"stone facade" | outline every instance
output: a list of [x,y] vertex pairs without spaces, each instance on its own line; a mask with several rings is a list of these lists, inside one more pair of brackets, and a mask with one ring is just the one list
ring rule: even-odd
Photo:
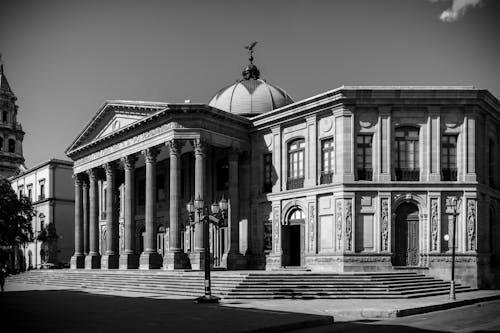
[[[500,102],[487,91],[466,87],[343,87],[260,114],[243,116],[201,104],[172,104],[118,101],[107,102],[67,150],[67,154],[75,161],[75,251],[72,263],[73,268],[202,268],[204,263],[202,227],[190,228],[184,204],[197,195],[209,202],[219,200],[223,195],[231,201],[226,227],[210,229],[210,244],[214,265],[234,269],[275,269],[304,267],[320,271],[382,271],[401,269],[420,271],[445,279],[450,276],[451,242],[443,240],[446,234],[453,236],[453,209],[447,205],[449,197],[461,200],[456,221],[457,279],[472,286],[487,287],[498,286],[498,257],[500,253],[500,228],[498,222],[500,191],[499,156]],[[91,247],[85,252],[84,228],[87,215],[90,227]]]
[[[40,268],[42,263],[49,263],[62,266],[69,265],[70,258],[74,251],[74,226],[73,222],[74,210],[74,195],[72,181],[72,162],[63,160],[51,159],[8,179],[16,194],[28,197],[31,201],[36,215],[31,222],[35,240],[20,248],[25,263],[24,268],[29,269]],[[54,242],[45,244],[41,241],[36,239],[40,232],[48,229],[50,224],[54,226],[58,239]]]

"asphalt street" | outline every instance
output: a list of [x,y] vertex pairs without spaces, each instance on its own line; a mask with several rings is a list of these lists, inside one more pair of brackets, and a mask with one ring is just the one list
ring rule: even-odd
[[412,332],[416,333],[421,332],[459,332],[463,333],[468,332],[500,332],[500,301],[492,301],[463,307],[417,315],[410,316],[377,321],[371,320],[348,322],[339,322],[331,325],[292,331],[297,333],[301,332],[320,333],[333,332],[337,333],[344,332],[382,332],[386,333],[401,332]]

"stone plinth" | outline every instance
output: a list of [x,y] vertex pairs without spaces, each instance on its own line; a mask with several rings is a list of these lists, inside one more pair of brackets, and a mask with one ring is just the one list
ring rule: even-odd
[[234,253],[228,252],[230,253],[224,253],[221,260],[222,260],[222,265],[227,268],[225,269],[232,270],[237,270],[246,269],[246,259],[242,254],[238,253]]
[[139,266],[139,255],[135,254],[121,254],[119,258],[119,269],[137,269]]
[[190,252],[189,258],[191,265],[191,269],[194,270],[204,270],[205,260],[205,254],[204,252],[200,252],[196,251],[191,253]]
[[85,256],[82,254],[75,254],[71,257],[70,264],[70,268],[73,269],[77,269],[84,268],[85,266]]
[[100,268],[101,262],[101,256],[98,254],[90,254],[85,257],[85,269],[96,269]]
[[119,265],[119,256],[117,255],[103,255],[101,259],[101,269],[118,269]]
[[139,262],[139,269],[144,270],[154,269],[158,269],[162,267],[162,263],[163,261],[161,255],[156,252],[148,253],[150,252],[144,252],[140,255]]
[[189,259],[186,253],[182,252],[178,251],[180,252],[168,252],[164,255],[163,262],[163,268],[168,270],[183,269],[189,268]]

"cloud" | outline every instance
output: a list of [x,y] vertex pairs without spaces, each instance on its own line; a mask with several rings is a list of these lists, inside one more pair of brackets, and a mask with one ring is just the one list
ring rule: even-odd
[[[444,22],[454,22],[461,18],[469,8],[475,7],[481,4],[483,0],[453,0],[452,6],[441,13],[440,20]],[[429,0],[432,2],[437,2],[441,0]]]

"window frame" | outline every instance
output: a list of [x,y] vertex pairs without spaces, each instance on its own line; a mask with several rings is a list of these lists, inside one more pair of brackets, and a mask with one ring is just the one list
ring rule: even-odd
[[304,183],[305,175],[306,142],[305,138],[301,137],[299,138],[295,138],[287,142],[287,189],[302,188]]
[[[356,136],[356,160],[357,180],[366,180],[371,181],[373,174],[373,133],[361,133]],[[362,159],[361,166],[359,163],[360,151]],[[370,153],[368,158],[367,152],[368,148]],[[365,142],[368,137],[369,139],[369,143]],[[359,138],[362,138],[362,142],[359,142]]]

